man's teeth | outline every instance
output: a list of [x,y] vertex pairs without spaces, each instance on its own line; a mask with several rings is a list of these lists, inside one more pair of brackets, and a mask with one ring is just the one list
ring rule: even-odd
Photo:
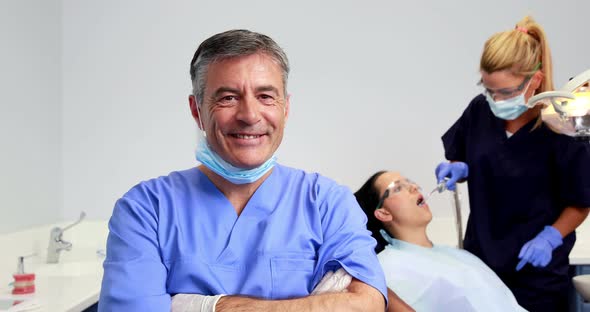
[[417,202],[417,205],[422,206],[422,205],[424,202],[423,198],[419,198]]
[[239,134],[235,134],[234,136],[241,139],[254,139],[259,137],[262,135],[247,135]]

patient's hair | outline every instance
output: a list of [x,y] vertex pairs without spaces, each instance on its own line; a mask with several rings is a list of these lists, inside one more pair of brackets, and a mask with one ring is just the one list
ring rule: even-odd
[[358,203],[368,218],[367,225],[368,230],[371,231],[373,237],[377,240],[377,244],[375,248],[375,252],[378,253],[383,250],[388,243],[380,234],[380,229],[383,229],[381,221],[376,218],[374,214],[375,209],[382,194],[379,194],[375,186],[375,182],[379,176],[387,171],[379,171],[371,176],[358,191],[354,194]]

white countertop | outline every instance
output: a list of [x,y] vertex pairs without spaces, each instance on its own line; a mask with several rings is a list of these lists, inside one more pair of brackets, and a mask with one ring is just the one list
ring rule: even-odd
[[[108,231],[106,221],[84,221],[64,233],[63,239],[72,243],[72,251],[62,251],[58,264],[49,264],[45,263],[50,230],[53,226],[48,225],[22,231],[0,235],[0,243],[3,247],[3,253],[0,259],[0,297],[27,298],[34,298],[42,307],[34,311],[42,312],[81,311],[98,301],[103,273],[102,264],[104,256],[97,253],[98,249],[104,251]],[[13,281],[12,274],[16,271],[17,257],[33,253],[37,254],[25,260],[25,273],[35,273],[36,277],[35,282],[36,290],[34,294],[19,296],[11,296],[12,287],[8,284]],[[67,224],[58,224],[62,226]]]

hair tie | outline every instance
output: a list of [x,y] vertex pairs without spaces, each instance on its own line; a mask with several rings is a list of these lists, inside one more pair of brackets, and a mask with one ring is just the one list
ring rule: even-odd
[[522,32],[526,34],[528,34],[528,29],[524,27],[520,26],[516,26],[515,29],[516,30]]

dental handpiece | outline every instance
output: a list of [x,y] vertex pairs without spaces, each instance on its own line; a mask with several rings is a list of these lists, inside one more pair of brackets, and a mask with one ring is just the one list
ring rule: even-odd
[[437,193],[441,193],[447,190],[446,183],[446,178],[445,180],[441,182],[429,193],[427,195],[423,200],[423,201],[421,202],[426,203],[427,200],[430,199],[433,194]]

